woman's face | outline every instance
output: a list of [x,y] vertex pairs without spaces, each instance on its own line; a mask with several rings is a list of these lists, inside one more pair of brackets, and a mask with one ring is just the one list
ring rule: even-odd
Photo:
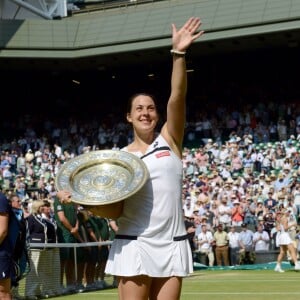
[[138,95],[137,97],[133,99],[130,112],[127,114],[127,118],[128,122],[132,123],[133,127],[138,131],[140,130],[145,131],[149,131],[149,132],[154,130],[157,124],[158,120],[158,115],[155,104],[153,100],[150,96],[142,95]]

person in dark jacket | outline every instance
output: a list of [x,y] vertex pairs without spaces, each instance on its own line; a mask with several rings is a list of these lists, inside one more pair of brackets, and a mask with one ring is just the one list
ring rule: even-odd
[[44,219],[42,215],[45,204],[44,200],[36,200],[32,202],[31,210],[31,214],[26,218],[28,226],[31,249],[31,254],[30,258],[31,264],[31,270],[26,278],[25,289],[25,293],[26,299],[37,299],[37,297],[47,297],[55,295],[55,291],[49,290],[45,284],[44,285],[45,280],[48,276],[49,271],[52,264],[52,257],[51,255],[53,250],[49,250],[41,245],[34,245],[37,244],[41,244],[56,243],[56,225],[52,225]]

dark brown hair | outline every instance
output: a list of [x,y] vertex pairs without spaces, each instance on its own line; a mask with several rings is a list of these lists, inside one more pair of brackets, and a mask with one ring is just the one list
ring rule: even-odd
[[128,100],[127,104],[127,108],[126,112],[129,113],[130,113],[132,106],[133,101],[136,97],[141,96],[147,96],[151,98],[154,102],[156,105],[156,99],[154,95],[147,93],[136,93],[132,95]]

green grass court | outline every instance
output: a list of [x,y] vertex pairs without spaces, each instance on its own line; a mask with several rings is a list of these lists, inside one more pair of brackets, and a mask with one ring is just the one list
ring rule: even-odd
[[[278,273],[273,271],[273,269],[253,270],[213,270],[205,269],[196,271],[189,277],[184,279],[181,300],[197,300],[201,299],[210,300],[273,300],[281,299],[288,300],[295,300],[300,298],[300,272],[296,272],[292,268],[288,268],[285,273]],[[98,291],[53,298],[58,300],[62,299],[67,300],[71,299],[80,300],[118,300],[117,289],[106,289]],[[110,282],[109,276],[107,281]]]

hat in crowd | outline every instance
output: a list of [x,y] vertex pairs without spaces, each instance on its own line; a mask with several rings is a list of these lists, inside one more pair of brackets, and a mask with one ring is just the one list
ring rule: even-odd
[[239,200],[237,199],[233,201],[233,204],[240,204]]
[[258,221],[263,221],[264,220],[263,216],[259,216],[258,219]]

